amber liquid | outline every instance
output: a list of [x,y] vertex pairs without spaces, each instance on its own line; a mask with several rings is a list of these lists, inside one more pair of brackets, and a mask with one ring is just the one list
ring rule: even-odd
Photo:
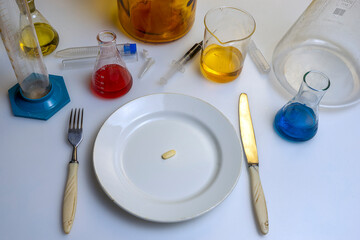
[[[55,50],[59,42],[59,38],[58,34],[49,24],[43,23],[35,23],[34,25],[36,32],[36,33],[43,56],[45,56],[49,54]],[[31,31],[31,27],[27,25],[21,32],[20,46],[23,51],[28,55],[33,56],[37,56],[36,43],[34,40],[33,35]]]
[[196,0],[118,0],[118,13],[120,22],[125,31],[133,37],[145,42],[167,42],[175,40],[185,35],[191,28],[194,22],[196,5]]
[[212,81],[220,83],[224,83],[232,81],[236,79],[240,74],[242,70],[243,64],[244,59],[241,53],[237,48],[229,46],[227,48],[219,45],[213,44],[206,47],[202,52],[200,65],[202,74],[208,79]]

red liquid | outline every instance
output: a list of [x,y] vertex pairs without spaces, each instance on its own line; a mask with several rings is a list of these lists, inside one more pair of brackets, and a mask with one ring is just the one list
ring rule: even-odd
[[102,97],[107,98],[114,98],[119,97],[124,95],[131,89],[132,85],[132,77],[128,70],[120,65],[114,64],[105,65],[96,71],[93,75],[91,87],[94,93]]

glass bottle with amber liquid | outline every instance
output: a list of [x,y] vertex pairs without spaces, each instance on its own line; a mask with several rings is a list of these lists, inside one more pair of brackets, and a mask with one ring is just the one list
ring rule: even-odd
[[118,16],[123,29],[133,37],[144,42],[157,43],[170,42],[178,39],[184,36],[191,28],[195,20],[196,0],[121,0],[117,0],[118,4]]
[[[59,41],[59,36],[56,31],[39,11],[35,7],[34,0],[27,0],[31,16],[31,19],[35,29],[38,40],[43,56],[45,56],[51,53],[55,50],[58,45]],[[37,54],[35,50],[36,46],[31,36],[33,35],[29,32],[33,30],[28,25],[24,25],[26,21],[24,19],[25,15],[21,14],[20,19],[20,25],[21,29],[20,44],[21,49],[29,56]]]

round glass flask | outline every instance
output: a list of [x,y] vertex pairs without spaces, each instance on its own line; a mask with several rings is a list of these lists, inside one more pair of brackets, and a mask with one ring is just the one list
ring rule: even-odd
[[[59,43],[59,36],[57,32],[50,24],[42,14],[36,9],[35,5],[34,0],[27,0],[33,25],[34,25],[37,37],[41,50],[43,57],[53,52],[57,47]],[[26,16],[23,14],[20,15],[20,24],[22,28],[21,33],[21,37],[20,42],[22,50],[27,54],[34,55],[36,54],[36,45],[32,43],[31,38],[31,30],[27,24],[27,20],[23,18]]]
[[133,82],[132,77],[125,64],[116,46],[116,34],[110,31],[105,30],[101,32],[97,35],[97,38],[100,49],[95,65],[92,77],[91,88],[96,95],[106,98],[114,98],[122,96],[128,92],[131,88]]

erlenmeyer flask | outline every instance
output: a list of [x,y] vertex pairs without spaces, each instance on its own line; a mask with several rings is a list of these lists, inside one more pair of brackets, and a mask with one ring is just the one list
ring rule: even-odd
[[133,82],[132,77],[125,64],[116,46],[116,34],[110,31],[106,30],[101,32],[97,36],[97,38],[100,49],[95,65],[94,70],[92,77],[91,87],[94,93],[102,97],[107,98],[114,98],[122,96],[128,92],[131,88]]
[[275,116],[274,125],[275,130],[282,136],[287,139],[295,141],[305,141],[314,137],[318,129],[318,109],[320,101],[330,86],[330,79],[324,74],[317,71],[309,71],[304,75],[303,80],[297,95],[280,109]]
[[[35,28],[36,33],[43,56],[45,56],[51,53],[55,50],[58,45],[59,41],[59,37],[56,31],[39,11],[35,7],[34,0],[27,0],[30,12],[31,18]],[[36,52],[36,45],[32,43],[30,39],[31,37],[30,29],[27,24],[27,20],[23,18],[26,16],[23,14],[20,15],[21,37],[20,41],[21,43],[21,47],[24,52],[33,56]]]

